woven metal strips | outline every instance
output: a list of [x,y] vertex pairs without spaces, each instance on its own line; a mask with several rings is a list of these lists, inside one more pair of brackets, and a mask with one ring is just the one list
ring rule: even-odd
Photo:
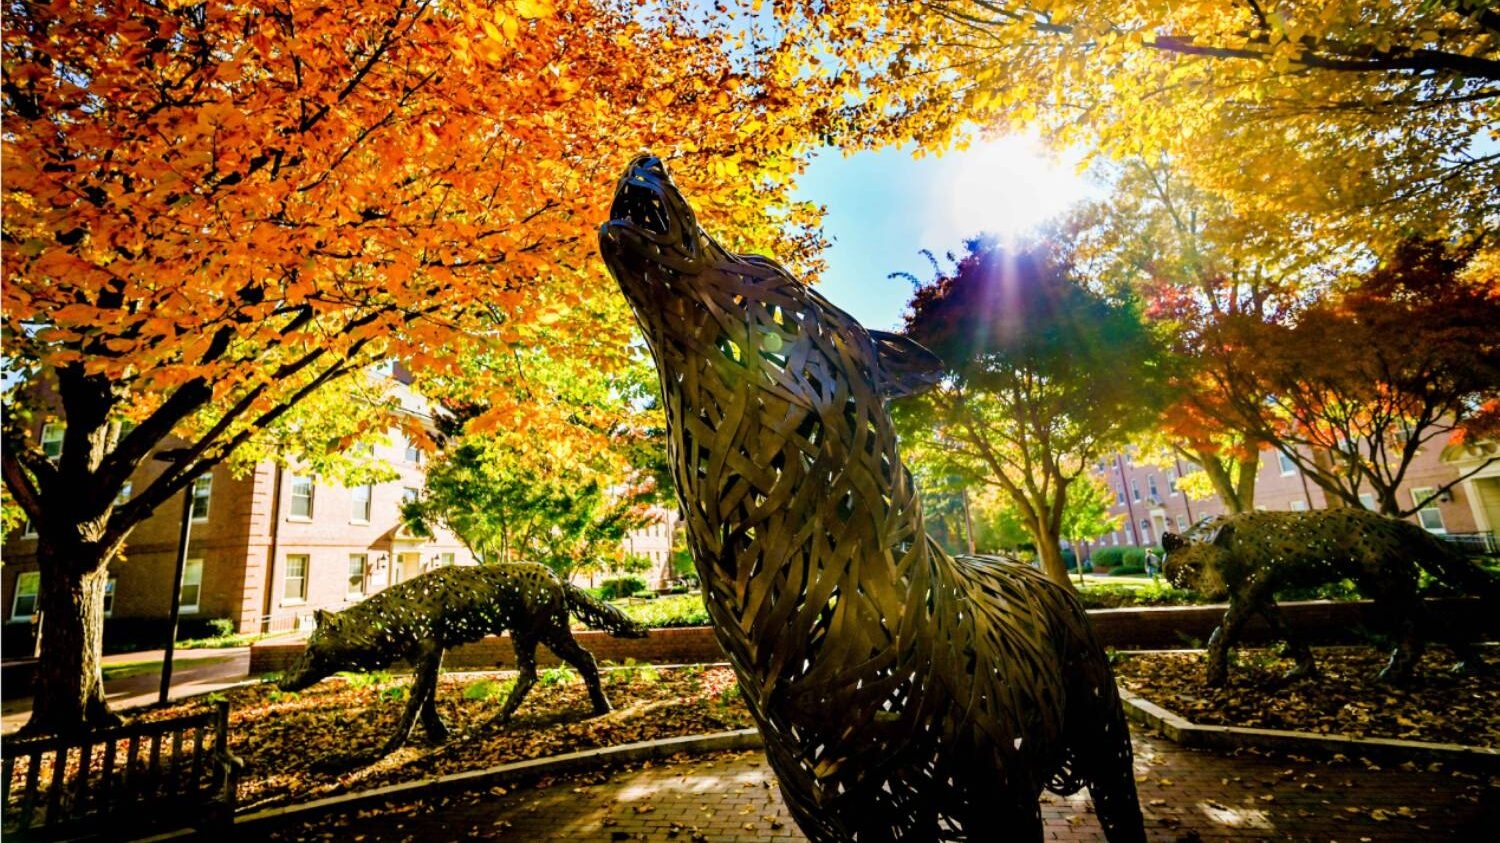
[[913,482],[901,462],[885,401],[934,384],[941,366],[929,353],[899,336],[870,332],[766,258],[731,256],[708,237],[657,159],[634,161],[617,190],[611,221],[601,228],[601,253],[634,309],[658,365],[669,432],[669,456],[690,543],[717,633],[765,738],[767,754],[792,814],[813,841],[898,841],[1041,839],[1038,797],[1044,786],[1066,793],[1088,785],[1110,840],[1143,840],[1127,730],[1109,666],[1076,598],[1035,571],[994,559],[951,559],[926,538]]
[[1221,518],[1199,529],[1208,533],[1204,541],[1192,541],[1171,533],[1163,534],[1163,572],[1175,586],[1192,588],[1213,600],[1228,598],[1229,608],[1207,647],[1206,682],[1220,686],[1228,680],[1228,652],[1236,643],[1245,622],[1258,613],[1285,642],[1295,662],[1288,679],[1317,673],[1310,647],[1294,635],[1281,618],[1273,595],[1282,588],[1315,586],[1351,579],[1357,583],[1361,593],[1372,598],[1396,644],[1379,678],[1397,683],[1409,679],[1424,649],[1423,630],[1435,630],[1456,653],[1458,670],[1477,669],[1483,664],[1472,643],[1442,619],[1428,616],[1418,592],[1418,566],[1458,590],[1481,596],[1500,607],[1500,581],[1415,524],[1349,506],[1306,512],[1249,512]]

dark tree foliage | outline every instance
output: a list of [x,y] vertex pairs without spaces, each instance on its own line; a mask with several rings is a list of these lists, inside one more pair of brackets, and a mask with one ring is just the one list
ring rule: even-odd
[[1107,298],[1078,282],[1066,257],[1055,244],[1041,243],[1018,249],[1005,248],[991,240],[977,239],[951,271],[916,289],[906,321],[906,333],[943,359],[948,374],[942,387],[899,410],[905,432],[925,458],[936,460],[945,469],[1000,488],[1011,498],[1035,541],[1046,572],[1060,582],[1068,582],[1058,543],[1069,486],[1107,451],[1152,421],[1164,390],[1162,354],[1133,301]]
[[[1225,356],[1230,395],[1269,395],[1269,401],[1236,400],[1229,405],[1236,421],[1285,453],[1332,499],[1357,507],[1362,493],[1372,494],[1378,510],[1390,516],[1406,516],[1429,503],[1396,495],[1420,450],[1493,435],[1500,426],[1500,289],[1494,277],[1469,270],[1473,255],[1438,242],[1413,240],[1402,244],[1384,263],[1343,294],[1314,302],[1290,325],[1270,325],[1246,318],[1227,318],[1214,330],[1210,345]],[[1434,496],[1465,480],[1465,474],[1431,490]]]

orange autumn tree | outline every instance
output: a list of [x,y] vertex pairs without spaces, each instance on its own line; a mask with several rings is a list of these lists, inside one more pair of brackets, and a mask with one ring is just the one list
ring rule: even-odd
[[[375,0],[353,5],[277,0],[187,3],[174,0],[10,4],[4,31],[3,324],[7,378],[2,471],[8,491],[36,527],[44,635],[30,731],[66,731],[110,721],[98,667],[107,567],[139,523],[199,475],[295,412],[301,403],[382,358],[400,358],[419,374],[446,373],[475,346],[545,347],[557,356],[584,356],[605,367],[624,354],[625,316],[593,255],[594,228],[606,215],[615,176],[629,156],[644,147],[675,154],[674,173],[705,206],[713,228],[815,268],[816,212],[787,198],[804,139],[817,130],[820,78],[764,41],[737,51],[738,29],[618,0]],[[494,422],[525,425],[552,439],[569,435],[565,404],[532,394],[521,404],[502,378],[483,390]],[[121,501],[126,482],[166,444],[181,445],[165,470]],[[34,436],[43,419],[66,425],[60,452],[50,459]]]

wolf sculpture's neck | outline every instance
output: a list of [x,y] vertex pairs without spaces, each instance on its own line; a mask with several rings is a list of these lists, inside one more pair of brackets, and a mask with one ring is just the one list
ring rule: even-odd
[[721,638],[739,667],[758,678],[760,688],[746,688],[748,702],[762,711],[777,709],[776,701],[815,710],[826,691],[865,682],[874,687],[898,676],[924,643],[899,631],[927,609],[935,575],[922,517],[910,476],[899,459],[894,430],[880,395],[869,387],[851,386],[850,368],[858,366],[850,345],[870,338],[844,334],[815,316],[795,317],[795,345],[787,348],[783,365],[799,367],[793,385],[766,383],[781,374],[775,365],[767,370],[754,327],[727,331],[739,353],[658,353],[671,436],[672,463],[688,533]]

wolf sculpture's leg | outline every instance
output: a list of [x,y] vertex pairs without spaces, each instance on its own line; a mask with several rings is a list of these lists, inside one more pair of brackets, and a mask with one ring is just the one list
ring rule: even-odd
[[512,690],[508,696],[499,713],[491,720],[495,723],[505,723],[509,720],[537,680],[535,653],[537,642],[534,638],[527,636],[514,636],[513,641],[519,673]]
[[450,732],[438,712],[436,705],[436,692],[444,650],[438,649],[434,656],[424,663],[422,668],[427,674],[425,684],[426,691],[420,711],[420,718],[430,743],[440,744],[446,741]]
[[1295,636],[1288,626],[1274,601],[1267,601],[1259,612],[1267,622],[1275,637],[1285,642],[1288,655],[1295,660],[1294,666],[1284,674],[1285,680],[1317,675],[1317,670],[1313,655],[1306,642]]
[[389,754],[404,745],[415,725],[419,711],[423,711],[423,720],[430,739],[440,743],[446,736],[446,728],[442,729],[440,734],[435,735],[425,710],[431,707],[432,717],[436,720],[435,699],[437,679],[444,650],[434,647],[426,647],[414,660],[417,666],[410,697],[393,735],[382,748],[382,754]]
[[1239,637],[1242,628],[1250,613],[1247,609],[1245,603],[1231,598],[1229,607],[1220,626],[1211,636],[1207,646],[1207,660],[1206,681],[1208,685],[1223,686],[1227,681],[1228,664],[1228,650]]
[[555,654],[578,670],[586,683],[595,714],[600,715],[610,712],[612,707],[602,689],[596,661],[592,655],[578,643],[567,628],[563,627],[559,632],[549,637],[546,644]]
[[1389,588],[1377,591],[1373,598],[1376,609],[1384,620],[1391,625],[1396,644],[1388,663],[1377,675],[1377,681],[1400,685],[1408,681],[1425,648],[1417,620],[1421,610],[1420,598],[1416,594],[1413,584],[1410,588]]
[[[1091,798],[1105,836],[1110,843],[1142,843],[1146,840],[1141,809],[1138,799],[1129,730],[1123,709],[1116,699],[1113,711],[1100,711],[1092,728],[1098,731],[1098,737],[1088,742],[1089,766],[1087,776]],[[1070,724],[1070,728],[1082,727],[1086,724]],[[1114,694],[1104,694],[1104,699],[1113,698]]]

